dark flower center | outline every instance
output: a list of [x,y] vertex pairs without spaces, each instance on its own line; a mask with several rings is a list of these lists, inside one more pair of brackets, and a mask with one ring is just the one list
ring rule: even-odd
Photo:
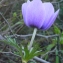
[[36,28],[38,27],[34,25],[30,25],[31,27]]

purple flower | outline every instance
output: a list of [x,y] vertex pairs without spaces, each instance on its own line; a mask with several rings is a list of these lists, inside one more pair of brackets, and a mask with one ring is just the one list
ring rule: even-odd
[[27,2],[22,4],[22,13],[25,24],[29,27],[34,27],[39,29],[46,30],[50,28],[54,22],[59,12],[59,8],[56,12],[54,12],[54,8],[52,4],[50,2],[42,3],[42,1],[40,0],[36,0],[30,1],[28,0]]

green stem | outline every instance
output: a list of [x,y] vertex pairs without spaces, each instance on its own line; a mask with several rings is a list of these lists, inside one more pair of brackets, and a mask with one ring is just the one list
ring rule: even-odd
[[22,61],[22,63],[28,63],[26,61]]
[[59,55],[58,57],[59,53],[58,55],[58,50],[56,50],[56,63],[60,63],[59,60]]
[[37,30],[37,28],[35,28],[33,32],[33,34],[29,45],[28,48],[30,50],[33,44],[33,40],[34,41]]
[[26,63],[28,62],[24,62],[22,63]]

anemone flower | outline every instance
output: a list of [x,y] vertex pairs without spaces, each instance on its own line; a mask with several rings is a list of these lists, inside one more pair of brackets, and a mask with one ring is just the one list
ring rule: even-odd
[[46,30],[50,28],[56,19],[57,15],[58,17],[59,9],[58,9],[55,13],[53,5],[49,2],[45,2],[44,4],[41,0],[31,0],[33,1],[27,0],[27,2],[22,4],[22,13],[25,24],[29,27],[34,27],[39,29]]

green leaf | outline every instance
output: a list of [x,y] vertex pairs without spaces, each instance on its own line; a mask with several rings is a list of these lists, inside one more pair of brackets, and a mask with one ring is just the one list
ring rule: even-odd
[[17,13],[15,11],[13,14],[13,17],[17,17]]
[[39,55],[43,53],[42,52],[38,50],[38,48],[36,44],[34,47],[33,47],[29,50],[28,51],[28,47],[24,48],[24,50],[23,50],[25,54],[24,53],[23,60],[28,61],[34,57]]
[[63,32],[62,31],[61,36],[63,36]]
[[60,37],[60,44],[63,44],[63,37]]
[[45,60],[47,60],[48,56],[47,54],[45,57]]
[[22,49],[22,45],[21,45],[17,48],[19,52],[19,54],[22,58],[23,56]]
[[37,56],[42,54],[42,51],[38,51],[34,53],[33,56]]
[[60,44],[63,44],[63,33],[62,31],[60,38]]
[[24,51],[23,59],[27,61],[29,60],[29,52],[28,47],[24,47],[23,51]]
[[47,51],[50,51],[55,45],[56,44],[51,44],[47,46]]
[[59,53],[58,55],[58,50],[56,50],[56,63],[59,63],[59,55],[58,57]]
[[7,37],[7,39],[1,41],[4,42],[6,44],[10,45],[16,48],[17,50],[19,47],[19,46],[16,42],[16,40],[9,37]]
[[15,23],[15,25],[18,25],[21,24],[19,25],[23,24],[23,21],[18,21],[20,22]]
[[54,26],[54,33],[56,34],[60,34],[61,33],[59,28],[56,26]]

